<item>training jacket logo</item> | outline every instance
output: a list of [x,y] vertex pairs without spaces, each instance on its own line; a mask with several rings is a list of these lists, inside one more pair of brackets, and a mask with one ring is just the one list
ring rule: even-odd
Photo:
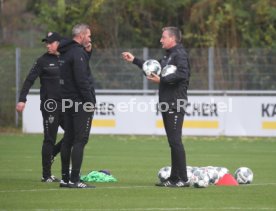
[[52,124],[54,121],[54,116],[50,115],[48,119],[49,119],[49,123]]

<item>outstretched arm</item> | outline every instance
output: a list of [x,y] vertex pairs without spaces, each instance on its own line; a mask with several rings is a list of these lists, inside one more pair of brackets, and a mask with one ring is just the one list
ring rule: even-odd
[[131,62],[132,63],[135,57],[134,56],[134,55],[129,52],[123,52],[122,55],[123,59],[128,62]]
[[123,59],[128,62],[130,62],[136,65],[140,68],[142,69],[142,66],[144,62],[144,60],[139,59],[134,56],[134,55],[129,52],[123,52],[122,55]]

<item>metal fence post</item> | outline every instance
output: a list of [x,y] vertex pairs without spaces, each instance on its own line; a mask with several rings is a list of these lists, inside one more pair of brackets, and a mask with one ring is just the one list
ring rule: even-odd
[[208,86],[209,90],[214,90],[214,49],[215,48],[211,47],[209,48],[208,49]]
[[[147,60],[149,56],[149,49],[145,47],[143,49],[143,60]],[[143,89],[144,91],[148,90],[148,81],[146,77],[143,77]],[[146,95],[145,92],[144,95]]]
[[[15,96],[16,96],[15,103],[19,102],[18,101],[19,96],[20,82],[20,77],[21,67],[20,63],[21,59],[21,50],[20,48],[16,48],[15,55],[16,53],[15,61],[16,59],[15,63],[16,67],[14,68],[16,68],[15,77],[15,84],[16,82],[15,86],[16,88],[15,93],[16,91]],[[19,112],[15,111],[15,124],[17,128],[19,124],[19,118],[18,113]]]

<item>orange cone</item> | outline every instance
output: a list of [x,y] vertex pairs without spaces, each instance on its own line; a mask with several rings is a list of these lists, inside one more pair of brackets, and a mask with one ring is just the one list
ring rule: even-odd
[[235,179],[231,174],[226,174],[220,179],[219,180],[216,184],[216,185],[221,186],[237,186],[239,185],[237,181]]

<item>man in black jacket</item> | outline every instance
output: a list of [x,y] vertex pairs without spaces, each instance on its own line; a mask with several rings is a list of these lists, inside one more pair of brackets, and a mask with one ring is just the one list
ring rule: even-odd
[[[92,188],[95,186],[90,186],[80,181],[80,172],[83,159],[84,148],[88,141],[94,112],[94,107],[96,102],[93,78],[89,66],[89,61],[92,49],[91,44],[91,32],[89,26],[85,24],[79,24],[74,26],[72,31],[73,39],[61,43],[58,50],[61,53],[60,58],[61,77],[62,97],[65,119],[65,132],[64,139],[61,150],[62,172],[62,179],[60,183],[60,187],[79,188]],[[71,175],[69,173],[70,159],[72,163]]]
[[[44,139],[42,147],[42,164],[43,170],[41,182],[55,182],[60,181],[51,174],[51,165],[55,156],[60,152],[61,145],[61,141],[55,145],[58,129],[60,125],[63,129],[63,116],[61,110],[61,102],[59,78],[60,74],[58,59],[58,53],[57,49],[62,36],[55,32],[49,32],[45,38],[42,41],[46,43],[47,50],[48,52],[44,54],[39,58],[33,66],[24,82],[22,89],[20,94],[19,101],[16,106],[16,110],[19,112],[23,112],[27,100],[26,97],[35,80],[39,77],[41,86],[40,89],[40,96],[41,104],[40,108],[42,113],[43,118],[44,134]],[[53,108],[51,111],[48,106]],[[52,105],[48,104],[52,102]]]
[[[187,101],[187,91],[189,84],[190,70],[187,52],[180,43],[182,35],[179,29],[175,27],[165,27],[163,30],[162,36],[160,40],[163,49],[166,49],[166,54],[160,61],[161,67],[163,68],[168,65],[173,65],[177,67],[176,72],[165,76],[160,76],[153,73],[149,76],[147,76],[148,80],[159,84],[159,102],[161,106],[160,108],[166,133],[171,151],[171,175],[166,181],[156,184],[157,186],[170,187],[187,187],[190,185],[187,177],[186,162],[186,155],[183,144],[181,139],[182,135],[182,129],[185,111],[185,104]],[[134,64],[142,68],[144,61],[137,58],[128,52],[123,52],[122,55],[125,60]]]

